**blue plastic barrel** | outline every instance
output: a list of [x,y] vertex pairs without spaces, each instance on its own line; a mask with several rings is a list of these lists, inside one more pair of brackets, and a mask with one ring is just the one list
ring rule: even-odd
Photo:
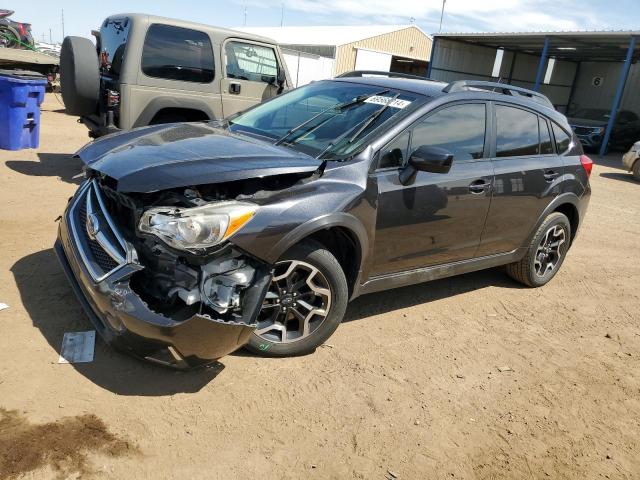
[[11,150],[19,150],[25,148],[37,148],[39,144],[40,116],[40,106],[43,102],[47,79],[39,73],[14,70],[0,70],[0,149]]

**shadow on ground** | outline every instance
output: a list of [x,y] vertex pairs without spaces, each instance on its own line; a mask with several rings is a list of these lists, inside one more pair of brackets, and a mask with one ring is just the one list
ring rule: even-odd
[[[363,320],[362,328],[366,326],[365,321],[374,321],[368,317],[385,314],[393,311],[412,307],[421,304],[427,304],[442,299],[489,287],[515,288],[520,289],[525,287],[509,278],[501,268],[494,268],[443,279],[370,294],[359,297],[349,304],[342,323]],[[251,352],[242,349],[233,353],[234,356],[258,356]]]
[[359,297],[349,305],[343,322],[359,320],[365,320],[371,316],[383,314],[396,310],[408,308],[421,304],[425,304],[445,298],[451,297],[491,286],[506,288],[525,288],[511,279],[501,269],[495,268],[443,279],[375,293]]
[[[21,295],[22,302],[33,322],[55,351],[59,353],[64,332],[94,329],[74,295],[59,265],[53,249],[49,249],[32,254],[21,259],[11,268]],[[120,353],[97,339],[95,360],[91,363],[72,364],[74,368],[90,380],[104,388],[120,395],[133,395],[154,396],[169,395],[181,392],[197,392],[212,380],[224,369],[224,365],[218,363],[204,369],[187,372],[175,371],[149,364]],[[344,322],[365,320],[369,317],[436,301],[491,286],[506,288],[525,288],[508,277],[501,269],[492,269],[362,296],[358,298],[348,306]],[[240,350],[233,355],[254,356],[249,351]]]
[[597,153],[589,153],[587,154],[592,160],[596,165],[604,166],[621,170],[625,170],[622,163],[622,157],[625,152],[614,152],[612,153],[607,153],[604,157],[600,157]]
[[[89,330],[93,327],[81,308],[58,262],[53,249],[48,249],[26,256],[15,263],[11,269],[20,293],[22,302],[31,318],[34,326],[38,328],[55,352],[60,352],[64,332]],[[94,362],[73,364],[76,370],[97,385],[119,395],[158,396],[197,392],[214,379],[225,367],[219,363],[206,368],[186,372],[176,371],[150,364],[117,352],[97,338]]]
[[5,163],[11,169],[24,175],[33,176],[44,176],[57,177],[68,183],[79,185],[83,181],[82,169],[83,164],[81,160],[72,156],[72,154],[48,153],[38,153],[39,161],[27,160],[10,160]]
[[634,179],[631,173],[606,172],[602,172],[604,173],[600,173],[600,176],[604,178],[618,180],[638,184],[639,182]]

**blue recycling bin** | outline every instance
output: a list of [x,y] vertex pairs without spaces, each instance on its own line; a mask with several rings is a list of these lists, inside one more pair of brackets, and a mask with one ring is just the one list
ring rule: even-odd
[[45,88],[47,83],[47,78],[38,73],[14,70],[0,70],[0,149],[11,150],[19,150],[25,148],[37,148],[39,144],[40,116],[40,106],[44,99]]

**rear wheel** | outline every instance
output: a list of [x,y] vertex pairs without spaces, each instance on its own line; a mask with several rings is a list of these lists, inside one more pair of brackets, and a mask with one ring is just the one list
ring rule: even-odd
[[555,212],[548,216],[539,228],[528,248],[526,255],[519,261],[506,266],[508,275],[514,279],[530,287],[538,287],[546,284],[555,276],[563,262],[570,244],[571,228],[568,218],[563,213]]
[[17,31],[10,26],[6,25],[4,26],[0,26],[0,47],[10,48],[14,48],[18,47],[19,43],[19,35]]
[[275,266],[272,281],[257,320],[258,325],[247,346],[249,350],[260,355],[281,357],[307,354],[313,351],[330,337],[341,322],[345,312],[348,299],[348,290],[345,275],[336,258],[320,244],[313,242],[305,242],[290,249]]
[[633,176],[635,180],[640,181],[640,158],[638,161],[637,159],[633,167],[632,172]]

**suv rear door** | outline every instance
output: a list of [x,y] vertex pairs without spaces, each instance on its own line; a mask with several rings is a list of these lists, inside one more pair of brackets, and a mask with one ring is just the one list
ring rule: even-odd
[[[423,117],[379,152],[378,169],[370,178],[377,184],[378,199],[377,219],[371,275],[379,275],[463,260],[472,258],[478,246],[491,200],[491,186],[493,179],[493,169],[486,141],[490,123],[485,102],[466,102],[445,105]],[[399,180],[399,171],[405,165],[411,152],[424,145],[442,147],[455,155],[449,173],[417,172],[415,180],[411,185],[402,185]]]
[[264,44],[248,40],[231,38],[226,40],[222,46],[221,57],[223,61],[223,76],[221,80],[221,91],[223,103],[223,113],[226,117],[262,102],[276,95],[278,90],[277,82],[278,68],[281,67],[277,52],[273,45]]
[[494,128],[492,150],[495,180],[491,205],[477,256],[509,252],[523,245],[534,227],[544,209],[560,192],[560,181],[564,170],[562,158],[556,152],[551,131],[551,121],[534,111],[518,105],[496,102],[491,104],[493,108]]

